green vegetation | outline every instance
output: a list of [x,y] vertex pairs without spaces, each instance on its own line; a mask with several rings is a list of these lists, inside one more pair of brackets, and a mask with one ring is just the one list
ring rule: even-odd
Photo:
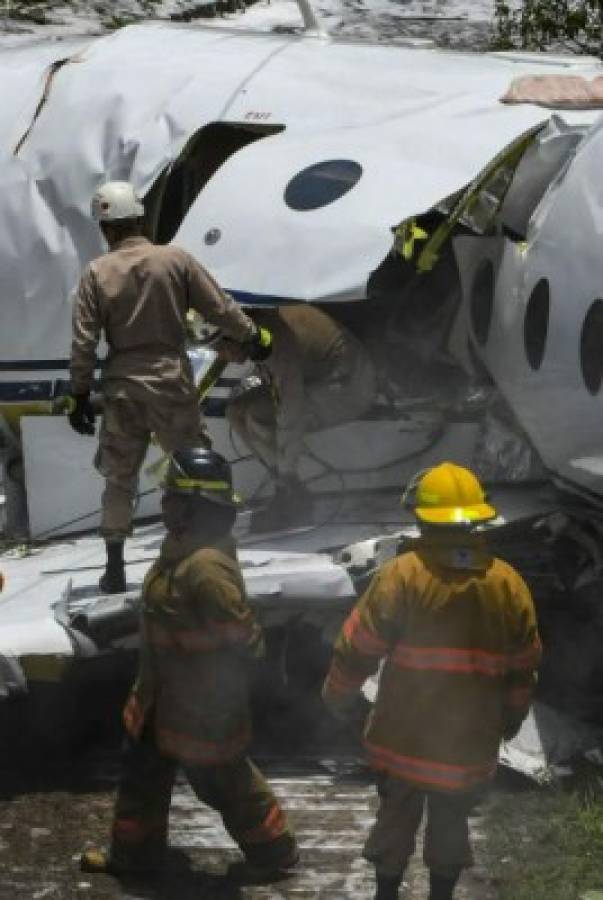
[[520,7],[506,0],[495,0],[495,28],[493,44],[496,49],[520,48],[524,49],[545,50],[553,46],[575,52],[603,55],[603,0],[524,0]]
[[517,793],[506,792],[494,796],[487,815],[487,849],[490,871],[500,887],[500,900],[595,900],[600,894],[603,900],[603,801],[591,784],[578,792],[567,793],[558,788],[543,788]]
[[10,18],[17,20],[29,21],[38,24],[47,24],[49,20],[47,15],[53,5],[47,0],[30,0],[26,3],[18,0],[11,0],[8,9]]
[[10,20],[21,23],[47,24],[61,21],[61,14],[69,7],[74,13],[95,14],[98,18],[100,24],[110,29],[117,28],[145,18],[151,17],[155,14],[159,0],[134,0],[128,5],[112,0],[68,0],[9,0],[8,6],[0,0],[0,13],[7,13]]

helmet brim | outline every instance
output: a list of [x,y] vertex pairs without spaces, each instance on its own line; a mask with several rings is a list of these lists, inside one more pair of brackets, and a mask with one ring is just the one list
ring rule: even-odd
[[419,507],[415,508],[415,514],[419,521],[436,525],[455,525],[478,524],[495,518],[497,514],[496,510],[487,503],[458,507],[443,507],[439,508]]

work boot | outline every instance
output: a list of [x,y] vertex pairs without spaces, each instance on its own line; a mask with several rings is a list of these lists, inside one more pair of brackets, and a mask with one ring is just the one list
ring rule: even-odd
[[456,875],[450,876],[446,876],[440,875],[432,871],[430,874],[430,889],[429,900],[453,900],[455,887],[460,877],[460,870]]
[[80,868],[82,872],[89,874],[98,874],[152,876],[160,869],[162,860],[161,855],[153,859],[148,857],[137,859],[130,859],[120,854],[111,853],[112,850],[92,847],[82,852],[80,859]]
[[264,532],[281,530],[297,524],[312,523],[313,502],[311,494],[302,482],[295,477],[289,477],[278,482],[273,497],[265,507],[254,512],[251,517],[250,530],[254,532]]
[[99,584],[100,591],[104,594],[115,594],[125,592],[127,588],[124,563],[123,557],[124,545],[123,541],[115,542],[106,542],[106,548],[107,560],[105,573],[100,577]]
[[247,860],[233,863],[229,866],[226,876],[230,881],[240,885],[260,885],[280,881],[290,876],[299,862],[299,853],[295,846],[286,857],[280,860],[260,864]]
[[398,900],[399,889],[402,881],[402,877],[397,877],[385,876],[377,874],[376,877],[376,892],[374,900]]

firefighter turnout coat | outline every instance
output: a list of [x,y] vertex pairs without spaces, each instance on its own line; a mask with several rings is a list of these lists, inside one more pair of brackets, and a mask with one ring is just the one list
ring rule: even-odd
[[224,764],[244,754],[250,739],[251,729],[247,690],[249,662],[263,654],[263,641],[260,628],[246,601],[245,590],[233,542],[229,539],[213,546],[203,546],[193,536],[177,537],[168,535],[162,546],[159,559],[150,569],[144,583],[139,674],[133,692],[145,714],[152,715],[156,742],[159,752],[186,765],[209,766]]
[[495,772],[500,741],[515,735],[529,709],[540,651],[534,606],[527,586],[512,566],[491,556],[478,536],[421,538],[413,552],[406,552],[383,566],[345,623],[335,647],[334,658],[322,692],[328,705],[344,710],[365,681],[383,663],[376,702],[365,728],[365,745],[373,768],[403,779],[424,790],[465,791],[487,782]]

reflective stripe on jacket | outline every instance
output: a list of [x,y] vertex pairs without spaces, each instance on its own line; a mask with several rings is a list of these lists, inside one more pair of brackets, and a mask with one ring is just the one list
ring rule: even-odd
[[488,780],[495,771],[500,740],[516,732],[529,709],[540,653],[534,606],[528,588],[516,571],[504,562],[482,553],[475,568],[462,570],[449,567],[449,547],[420,543],[416,552],[408,552],[384,565],[348,618],[335,645],[334,658],[322,692],[328,704],[343,707],[384,659],[376,703],[366,727],[365,743],[372,766],[430,789],[465,790]]
[[153,709],[158,748],[166,755],[184,763],[209,766],[232,760],[244,753],[252,735],[247,690],[249,662],[263,653],[263,642],[260,628],[246,601],[244,585],[232,542],[210,547],[198,545],[193,538],[176,540],[168,536],[163,544],[160,558],[146,576],[143,592],[143,617],[139,677],[134,689],[146,709]]

